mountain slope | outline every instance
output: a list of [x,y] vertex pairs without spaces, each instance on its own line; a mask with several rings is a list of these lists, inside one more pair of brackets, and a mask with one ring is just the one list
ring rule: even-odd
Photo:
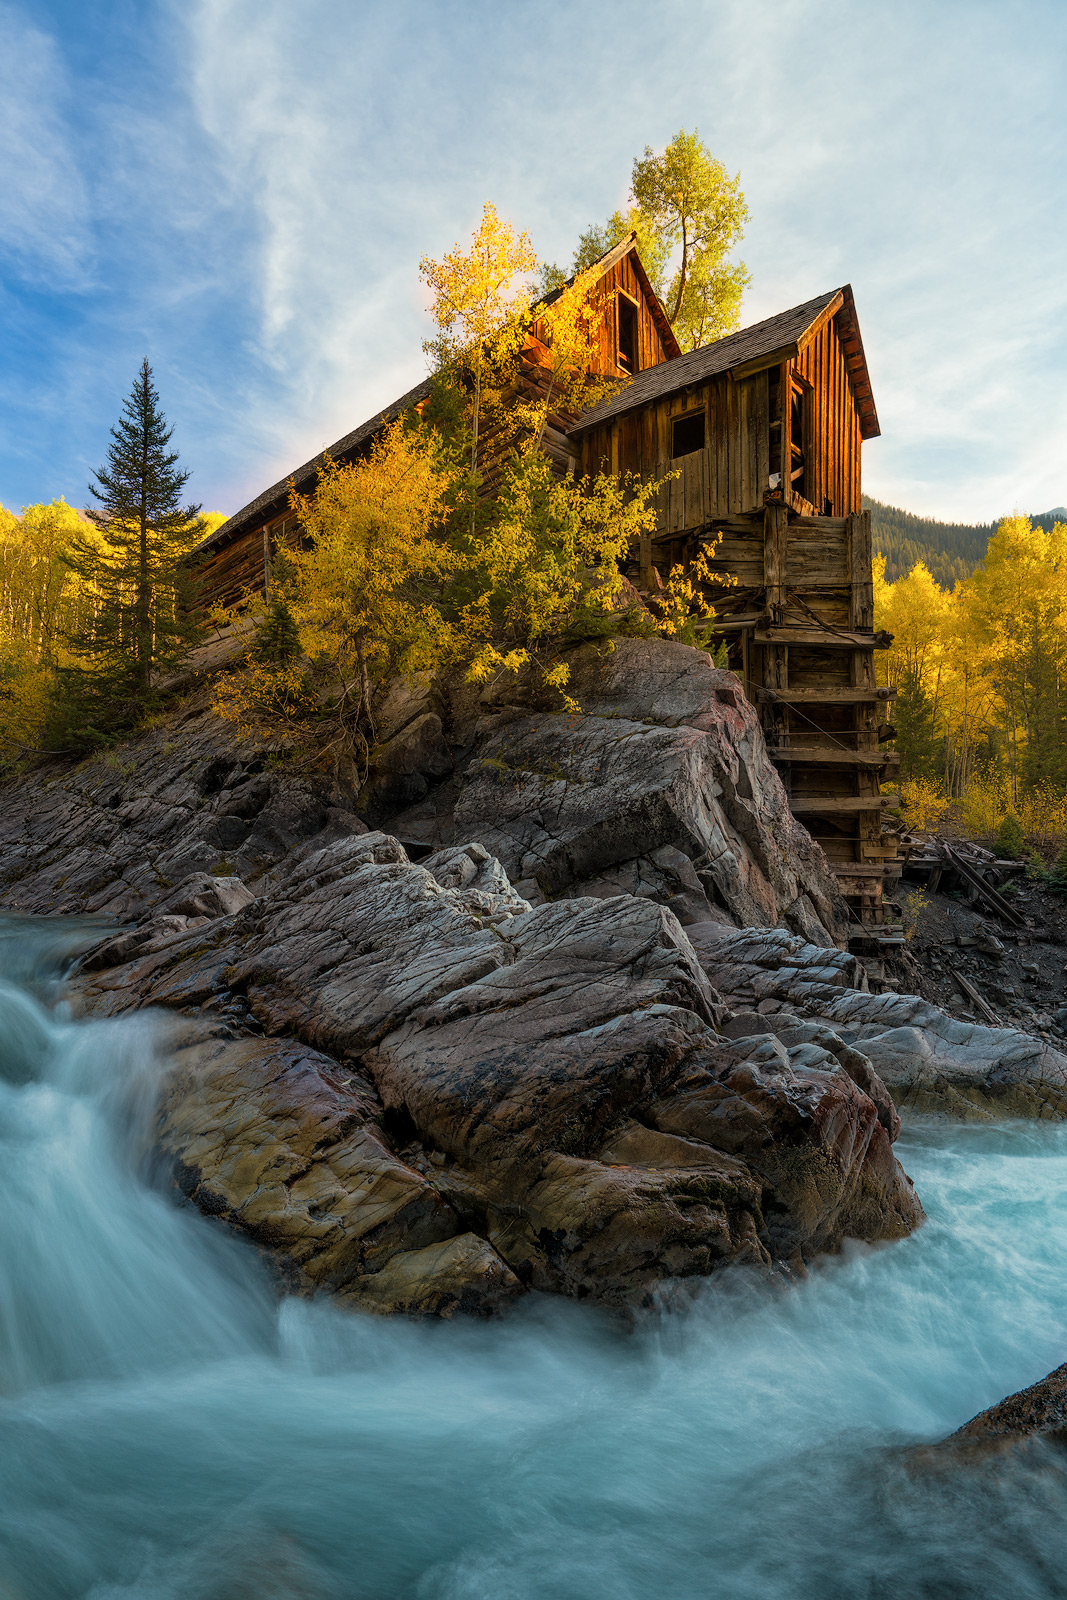
[[[951,589],[959,579],[967,577],[984,557],[988,541],[997,526],[995,522],[978,525],[945,523],[933,518],[924,517],[884,504],[864,494],[861,504],[872,513],[873,549],[886,557],[886,580],[892,583],[912,569],[916,562],[924,561],[941,588]],[[1031,514],[1031,522],[1050,529],[1056,521],[1067,521],[1067,508],[1058,507],[1045,513]]]

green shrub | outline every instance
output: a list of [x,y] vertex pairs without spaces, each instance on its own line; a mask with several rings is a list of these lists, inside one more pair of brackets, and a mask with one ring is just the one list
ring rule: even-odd
[[1022,827],[1017,817],[1009,812],[1003,819],[994,836],[994,846],[999,856],[1003,859],[1019,860],[1024,852],[1024,837]]

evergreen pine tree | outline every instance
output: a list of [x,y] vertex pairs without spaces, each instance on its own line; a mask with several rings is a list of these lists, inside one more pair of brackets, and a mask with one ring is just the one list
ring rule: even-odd
[[933,779],[937,777],[942,766],[944,741],[938,730],[937,709],[927,693],[919,673],[905,667],[898,680],[898,697],[894,711],[894,722],[896,729],[896,748],[900,752],[902,777],[911,779],[922,778]]
[[1001,822],[994,837],[994,846],[999,856],[1004,859],[1019,860],[1024,853],[1025,841],[1022,826],[1018,818],[1012,813],[1008,813]]
[[284,667],[289,665],[302,653],[299,629],[288,603],[283,594],[276,589],[269,598],[263,619],[258,626],[254,645],[251,653],[254,659],[265,664]]
[[102,535],[101,543],[77,542],[68,560],[97,594],[97,603],[82,629],[65,637],[76,663],[62,669],[49,743],[67,749],[88,749],[130,732],[157,703],[159,679],[177,666],[202,635],[192,575],[182,563],[203,532],[199,505],[181,505],[181,495],[190,473],[178,467],[178,453],[167,449],[173,433],[160,409],[151,369],[145,358],[111,437],[107,463],[96,474],[90,489],[100,507],[88,513]]

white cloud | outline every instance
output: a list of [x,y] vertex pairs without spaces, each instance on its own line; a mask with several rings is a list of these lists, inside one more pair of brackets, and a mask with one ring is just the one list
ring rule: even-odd
[[85,189],[74,155],[76,135],[67,119],[74,109],[65,73],[52,41],[9,6],[0,4],[0,172],[0,247],[20,273],[39,287],[74,287],[85,281],[90,265],[91,240],[90,213]]
[[500,6],[485,0],[442,6],[435,0],[303,0],[201,0],[176,14],[187,31],[193,108],[233,218],[231,273],[247,297],[249,318],[225,436],[231,460],[212,469],[231,497],[251,494],[404,390],[422,371],[418,256],[439,253],[473,225],[487,196],[531,231],[544,256],[566,260],[580,228],[622,200],[633,154],[694,123],[731,170],[740,170],[753,215],[743,253],[755,280],[744,313],[752,321],[847,279],[856,292],[885,437],[867,447],[866,478],[872,493],[948,517],[987,518],[1015,501],[1035,508],[1067,498],[1058,452],[1065,306],[1054,254],[1063,193],[1064,132],[1055,112],[1054,69],[1067,18],[1054,4],[1004,7],[991,0],[876,0],[861,8],[846,0],[667,0],[652,12],[630,0]]

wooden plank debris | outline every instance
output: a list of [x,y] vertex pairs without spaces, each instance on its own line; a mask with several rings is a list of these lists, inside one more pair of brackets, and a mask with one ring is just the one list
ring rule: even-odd
[[963,993],[969,998],[988,1023],[995,1026],[999,1025],[999,1019],[983,998],[973,983],[964,975],[956,970],[954,976]]

